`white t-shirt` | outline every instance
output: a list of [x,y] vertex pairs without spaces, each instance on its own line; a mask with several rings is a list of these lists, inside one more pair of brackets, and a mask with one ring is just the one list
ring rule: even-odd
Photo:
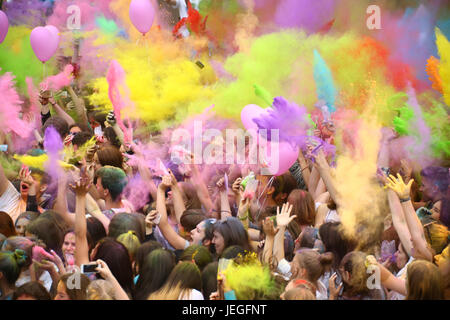
[[[176,3],[173,7],[173,8],[177,8],[179,11],[180,20],[188,17],[188,8],[185,0],[174,0],[177,2]],[[184,25],[181,29],[180,27],[180,32],[184,38],[188,37],[190,33],[189,32],[186,26]],[[199,5],[201,1],[202,0],[191,0],[190,2],[193,8],[197,10],[199,9]]]
[[[43,271],[39,279],[39,280],[47,290],[49,292],[50,292],[53,281],[48,271]],[[26,270],[21,273],[19,278],[18,279],[15,284],[17,288],[18,287],[22,285],[31,281],[30,273],[29,270]]]
[[0,211],[6,212],[6,213],[10,215],[14,223],[19,215],[23,212],[22,211],[20,207],[20,194],[16,189],[12,183],[8,181],[8,187],[4,193],[0,196]]
[[[324,223],[333,222],[340,222],[341,220],[336,210],[332,210],[328,209],[328,211],[324,219]],[[316,212],[318,209],[323,203],[317,202],[316,202],[315,205]]]
[[199,291],[195,289],[191,289],[185,294],[181,293],[179,297],[179,300],[204,300],[203,294]]
[[[413,261],[414,261],[414,258],[411,256],[407,263],[405,265],[396,275],[397,278],[406,279],[406,273],[408,265]],[[397,292],[392,291],[390,295],[389,300],[404,300],[405,298],[406,297]]]

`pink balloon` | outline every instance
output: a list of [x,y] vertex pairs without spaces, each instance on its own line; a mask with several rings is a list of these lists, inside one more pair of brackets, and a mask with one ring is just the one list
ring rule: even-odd
[[8,32],[9,26],[8,18],[4,12],[0,10],[0,42],[1,44],[4,40]]
[[244,127],[248,130],[252,129],[257,130],[258,130],[258,126],[256,124],[253,120],[253,119],[258,117],[266,112],[266,110],[256,105],[252,104],[251,104],[244,107],[241,112],[241,120],[243,124]]
[[[299,151],[298,146],[293,147],[290,143],[284,141],[276,142],[267,141],[267,145],[266,160],[268,165],[266,174],[270,174],[276,176],[282,175],[288,171],[290,167],[294,164],[298,157]],[[271,154],[274,152],[274,155]]]
[[56,26],[50,25],[46,25],[45,28],[49,30],[53,35],[56,41],[57,41],[57,45],[59,45],[60,39],[60,35],[59,31]]
[[130,5],[129,11],[129,15],[132,23],[136,28],[140,32],[145,35],[151,28],[154,19],[155,13],[154,9],[151,3],[147,0],[133,0]]
[[41,62],[45,62],[49,60],[56,52],[58,48],[59,42],[59,32],[57,28],[53,26],[47,26],[45,27],[37,27],[33,29],[30,35],[30,40],[32,48],[34,52],[37,57]]

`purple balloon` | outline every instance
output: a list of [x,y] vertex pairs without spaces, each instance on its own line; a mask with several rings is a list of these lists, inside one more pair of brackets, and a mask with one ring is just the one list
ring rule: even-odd
[[37,27],[33,29],[30,35],[30,42],[33,50],[38,59],[43,63],[49,60],[55,53],[58,48],[59,42],[59,32],[57,28],[53,26],[47,26],[45,27]]
[[129,11],[129,15],[132,23],[136,28],[140,32],[145,35],[151,28],[154,19],[155,13],[154,9],[151,3],[147,0],[133,0],[130,5]]
[[1,44],[4,40],[8,32],[9,26],[8,18],[4,12],[0,10],[0,42]]

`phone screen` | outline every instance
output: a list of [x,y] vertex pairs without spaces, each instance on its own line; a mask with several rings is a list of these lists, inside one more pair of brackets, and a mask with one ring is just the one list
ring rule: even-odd
[[98,265],[96,264],[84,264],[86,265],[82,265],[81,270],[82,273],[97,273],[96,267],[97,269]]

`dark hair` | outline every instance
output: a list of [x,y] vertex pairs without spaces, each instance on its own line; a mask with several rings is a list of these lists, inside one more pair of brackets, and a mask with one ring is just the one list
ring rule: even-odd
[[110,194],[113,201],[117,201],[120,196],[128,183],[126,174],[123,170],[117,167],[109,166],[104,166],[97,171],[96,176],[101,178],[101,183],[103,187],[108,190]]
[[112,127],[106,127],[103,131],[104,136],[111,144],[113,146],[119,149],[121,144],[118,138],[116,133]]
[[99,123],[101,126],[102,130],[106,129],[105,128],[105,124],[104,123],[108,114],[108,112],[100,111],[94,111],[94,115],[93,116],[95,121]]
[[41,216],[39,218],[29,223],[26,227],[26,231],[34,235],[39,239],[43,241],[48,251],[53,250],[60,256],[62,256],[61,248],[63,241],[63,234],[61,230],[53,220]]
[[217,261],[209,263],[207,266],[206,265],[202,272],[202,289],[203,296],[207,299],[208,299],[212,292],[218,291],[217,290],[217,281],[218,263]]
[[59,134],[62,140],[66,137],[69,132],[69,128],[68,124],[66,120],[58,116],[53,116],[48,119],[47,119],[42,128],[42,132],[45,133],[46,129],[52,125]]
[[180,218],[180,223],[183,227],[186,232],[189,232],[196,228],[196,227],[199,223],[207,218],[200,209],[187,209],[189,210],[185,210]]
[[222,258],[229,259],[233,259],[237,257],[239,256],[237,255],[244,255],[245,253],[245,249],[241,246],[237,245],[233,245],[228,247],[222,252],[222,253],[220,257]]
[[135,255],[134,273],[136,274],[140,273],[138,271],[142,268],[146,257],[149,254],[154,250],[158,249],[162,249],[163,247],[159,242],[150,240],[142,244],[141,245],[138,249]]
[[273,182],[272,186],[274,187],[274,191],[272,195],[273,200],[279,194],[284,194],[288,195],[297,187],[297,183],[290,173],[291,172],[287,172],[277,177],[276,177]]
[[36,281],[32,281],[24,284],[17,288],[13,295],[13,300],[17,300],[19,298],[24,295],[32,297],[36,300],[52,300],[50,294],[42,284]]
[[238,245],[242,246],[245,250],[250,251],[250,247],[248,234],[241,222],[238,218],[232,217],[228,217],[226,220],[217,222],[214,226],[214,230],[220,233],[224,239],[224,249],[232,245]]
[[176,266],[172,271],[169,276],[165,285],[166,285],[170,288],[174,288],[178,285],[180,285],[181,289],[195,289],[201,292],[202,288],[202,282],[200,269],[197,266],[197,265],[191,262],[179,262]]
[[289,195],[287,200],[293,207],[291,214],[297,216],[296,220],[299,225],[305,225],[309,226],[314,225],[315,219],[315,209],[314,200],[310,193],[304,190],[298,189],[294,189]]
[[95,255],[94,260],[100,259],[104,261],[108,266],[114,276],[117,280],[121,286],[127,293],[132,295],[134,287],[132,267],[128,251],[126,247],[115,239],[113,238],[107,237],[99,241]]
[[195,262],[195,264],[199,267],[200,271],[202,271],[204,267],[208,264],[213,261],[212,255],[211,254],[207,248],[202,245],[194,244],[195,245],[191,245],[182,252],[179,258],[179,261],[184,261]]
[[17,235],[13,220],[12,219],[10,215],[5,212],[0,211],[0,234],[2,234],[6,237],[14,236]]
[[26,262],[26,256],[24,251],[17,248],[14,252],[8,251],[0,251],[0,270],[7,281],[10,285],[14,285],[20,275],[22,266],[24,266]]
[[72,144],[75,146],[81,147],[82,146],[92,138],[92,134],[88,132],[83,131],[75,134],[72,140]]
[[319,229],[319,234],[325,248],[325,251],[333,253],[334,262],[333,267],[337,269],[342,259],[346,254],[354,249],[357,245],[352,240],[345,238],[343,233],[340,228],[342,223],[338,222],[329,222],[321,225]]
[[89,247],[91,248],[95,247],[96,243],[102,239],[103,238],[107,236],[105,228],[99,219],[96,218],[91,216],[92,217],[90,217],[86,219],[87,227],[87,233],[89,234],[91,241],[91,243]]
[[145,227],[144,222],[145,216],[138,214],[122,213],[118,213],[113,216],[110,222],[108,229],[108,236],[111,237],[116,238],[121,234],[126,233],[131,230],[134,231],[141,243],[145,240]]
[[[80,278],[80,287],[74,286],[74,287],[66,285],[69,280],[74,274],[75,273],[67,273],[61,276],[59,281],[64,283],[65,288],[66,292],[70,299],[71,300],[87,300],[87,288],[89,285],[91,281],[90,280],[85,274],[81,273],[77,273],[77,276],[81,277]],[[71,287],[72,289],[68,288]]]
[[[187,203],[186,204],[186,208],[187,210],[194,209],[201,209],[202,205],[200,199],[198,198],[197,191],[193,184],[191,182],[185,181],[180,181],[179,184],[186,198]],[[173,169],[172,171],[175,176],[175,172]],[[181,176],[181,178],[176,180],[181,180],[182,178]]]
[[15,226],[17,226],[17,223],[19,219],[26,219],[30,221],[32,221],[38,218],[40,214],[38,213],[40,212],[28,211],[24,211],[26,212],[22,212],[17,218],[15,222]]
[[110,166],[118,168],[123,169],[123,156],[119,149],[117,147],[113,146],[105,146],[97,150],[97,155],[99,163],[104,167],[105,166]]
[[144,261],[142,268],[139,273],[139,278],[136,285],[136,290],[135,299],[140,300],[146,300],[150,294],[160,289],[164,284],[166,282],[176,263],[175,255],[170,251],[163,249],[157,249],[148,254]]
[[305,228],[304,228],[302,232],[301,231],[302,236],[299,244],[301,248],[314,248],[315,243],[318,238],[318,229],[309,226]]

